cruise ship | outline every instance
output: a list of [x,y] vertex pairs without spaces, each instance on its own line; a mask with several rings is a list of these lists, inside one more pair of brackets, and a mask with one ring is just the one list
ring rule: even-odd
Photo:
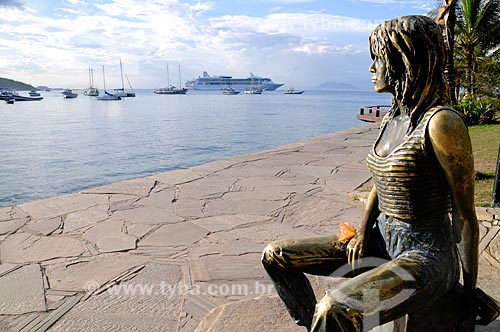
[[234,78],[231,76],[211,76],[204,70],[203,75],[186,82],[186,86],[188,89],[199,90],[222,90],[226,88],[231,88],[237,91],[242,91],[257,88],[268,91],[273,91],[283,85],[283,84],[274,83],[270,78],[267,78],[256,76],[251,73],[249,78]]

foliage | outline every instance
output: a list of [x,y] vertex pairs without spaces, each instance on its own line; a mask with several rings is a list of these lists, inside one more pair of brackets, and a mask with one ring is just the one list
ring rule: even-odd
[[488,59],[497,62],[500,55],[500,0],[461,0],[457,9],[456,36],[455,51],[457,67],[462,67],[464,72],[463,78],[466,79],[462,83],[466,90],[466,94],[470,97],[478,94],[477,87],[477,79],[483,80],[483,77],[478,77],[478,73],[482,69],[483,73],[488,74],[490,67],[482,62]]
[[496,61],[492,58],[484,58],[480,60],[479,65],[477,73],[477,77],[476,90],[478,95],[492,97],[500,97],[500,62]]
[[465,101],[454,106],[456,110],[462,113],[468,125],[472,125],[485,124],[492,123],[495,116],[495,109],[493,104],[487,100],[475,100],[469,99]]

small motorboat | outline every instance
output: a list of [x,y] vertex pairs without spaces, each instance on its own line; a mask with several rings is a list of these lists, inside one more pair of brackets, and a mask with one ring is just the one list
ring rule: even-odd
[[286,94],[301,94],[305,91],[303,90],[299,90],[301,91],[294,90],[294,88],[289,88],[283,93]]
[[33,97],[39,97],[40,95],[40,93],[39,92],[35,90],[31,90],[29,93],[30,96]]
[[222,90],[222,94],[227,95],[236,95],[240,93],[240,91],[235,90],[229,87],[227,88],[226,88]]
[[4,100],[9,101],[13,100],[14,101],[39,101],[43,99],[44,98],[40,96],[34,97],[19,95],[19,93],[15,90],[4,88],[0,88],[0,100]]
[[68,99],[71,98],[75,98],[79,95],[76,93],[75,93],[70,89],[66,89],[62,92],[61,92],[63,95],[63,97]]
[[251,87],[253,88],[244,90],[244,93],[247,94],[262,94],[263,90],[261,88],[257,87]]

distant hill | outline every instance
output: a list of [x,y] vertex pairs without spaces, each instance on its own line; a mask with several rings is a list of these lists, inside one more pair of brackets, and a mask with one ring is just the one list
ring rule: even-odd
[[0,87],[7,88],[24,91],[36,89],[33,86],[25,83],[9,79],[3,78],[0,77]]
[[337,82],[329,81],[330,82],[325,82],[319,85],[314,88],[316,90],[336,90],[347,91],[360,90],[360,89],[350,84],[346,83]]

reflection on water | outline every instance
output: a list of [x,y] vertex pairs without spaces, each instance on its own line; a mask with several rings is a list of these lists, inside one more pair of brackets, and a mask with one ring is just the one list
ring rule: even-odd
[[146,90],[137,92],[137,98],[125,98],[121,101],[99,101],[81,94],[76,99],[63,99],[58,91],[45,93],[43,102],[19,102],[12,105],[0,103],[0,207],[15,205],[24,202],[74,192],[93,187],[175,169],[189,167],[228,157],[262,150],[345,129],[362,123],[355,118],[360,105],[389,104],[389,97],[371,92],[321,92],[307,91],[302,95],[284,95],[280,92],[266,92],[261,95],[249,95],[227,96],[217,93],[195,93],[191,91],[186,95],[156,95]]

